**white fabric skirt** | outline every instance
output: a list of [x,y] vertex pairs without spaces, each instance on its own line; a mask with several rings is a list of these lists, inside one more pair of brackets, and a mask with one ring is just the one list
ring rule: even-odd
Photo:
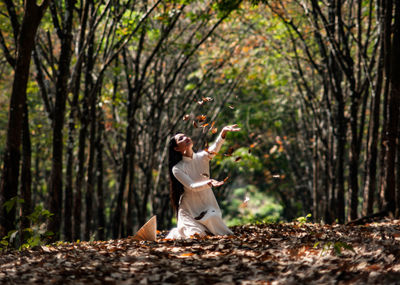
[[167,236],[166,239],[180,239],[189,238],[196,234],[203,236],[210,233],[214,235],[233,235],[233,233],[225,224],[222,218],[220,211],[213,209],[208,209],[204,215],[201,219],[197,220],[191,216],[188,212],[183,209],[179,209],[178,214],[178,222],[177,227],[172,229]]

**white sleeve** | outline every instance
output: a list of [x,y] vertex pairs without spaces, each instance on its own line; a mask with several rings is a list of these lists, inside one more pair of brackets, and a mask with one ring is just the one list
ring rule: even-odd
[[209,159],[212,159],[219,151],[221,147],[225,140],[226,139],[222,138],[221,133],[220,133],[216,140],[208,149],[208,151],[206,151],[208,155],[207,155]]
[[186,188],[191,190],[192,191],[201,191],[211,187],[207,184],[211,182],[211,180],[209,179],[203,181],[195,182],[184,172],[180,169],[178,167],[174,166],[172,169],[173,174],[180,183]]

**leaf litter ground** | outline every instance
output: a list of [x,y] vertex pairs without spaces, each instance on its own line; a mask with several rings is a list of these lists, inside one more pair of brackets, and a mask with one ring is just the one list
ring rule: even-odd
[[165,232],[159,233],[157,242],[134,241],[130,238],[116,240],[72,243],[44,246],[31,250],[6,252],[0,255],[0,283],[7,284],[49,283],[56,284],[400,284],[400,220],[384,220],[361,226],[327,225],[300,223],[270,224],[249,225],[233,227],[235,236],[195,238],[183,240],[164,240]]

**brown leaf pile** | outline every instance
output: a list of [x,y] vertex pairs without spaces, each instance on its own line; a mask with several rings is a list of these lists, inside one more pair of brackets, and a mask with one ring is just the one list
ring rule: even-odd
[[[9,284],[52,283],[57,284],[164,284],[172,283],[185,284],[339,284],[400,284],[400,220],[386,220],[362,226],[326,225],[297,223],[249,225],[232,228],[236,236],[196,238],[176,241],[162,239],[166,233],[159,234],[157,242],[134,241],[130,238],[117,240],[73,243],[66,243],[56,246],[43,246],[34,250],[4,253],[0,254],[0,283]],[[345,244],[335,252],[333,244]]]

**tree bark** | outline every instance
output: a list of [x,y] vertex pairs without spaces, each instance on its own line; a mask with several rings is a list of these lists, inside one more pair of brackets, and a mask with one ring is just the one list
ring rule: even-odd
[[[58,240],[60,236],[62,211],[62,202],[63,176],[62,172],[63,168],[63,150],[64,144],[63,137],[63,133],[68,85],[68,80],[70,73],[70,67],[72,52],[72,33],[73,15],[75,0],[67,0],[65,4],[66,6],[66,10],[63,23],[64,29],[57,30],[61,43],[61,52],[59,62],[56,86],[53,134],[53,151],[50,191],[50,204],[49,209],[54,215],[49,223],[48,229],[54,233],[53,240]],[[59,16],[53,13],[53,19]]]
[[400,102],[400,23],[400,4],[396,1],[395,10],[393,36],[391,59],[390,88],[388,103],[388,110],[387,135],[387,145],[388,145],[386,157],[386,172],[385,174],[386,186],[384,198],[384,208],[389,212],[395,215],[396,207],[396,185],[395,164],[397,147],[399,114]]
[[31,174],[31,156],[32,156],[30,135],[28,107],[25,103],[25,110],[23,120],[23,131],[22,135],[23,153],[21,175],[21,195],[24,201],[22,204],[21,229],[30,228],[30,221],[27,217],[31,212],[32,208],[31,203],[32,199],[31,190],[32,175]]
[[[98,240],[105,240],[105,226],[106,228],[105,219],[105,213],[104,192],[103,185],[104,181],[103,176],[104,176],[103,171],[103,147],[102,136],[104,129],[104,121],[99,119],[97,123],[97,140],[96,145],[97,155],[96,159],[97,165],[96,169],[97,169],[96,173],[97,183],[97,194],[98,206],[97,210],[98,226],[97,228],[98,232]],[[100,119],[102,116],[100,114]]]
[[[370,118],[370,139],[368,145],[368,155],[366,159],[366,179],[364,187],[364,197],[362,213],[363,216],[369,215],[373,213],[374,198],[377,188],[376,182],[377,174],[378,142],[379,140],[380,114],[383,76],[384,60],[384,41],[382,36],[380,36],[380,53],[378,61],[377,73],[375,89],[373,91],[372,103],[373,107],[371,112],[372,118]],[[382,7],[379,0],[377,6],[379,21],[379,29],[382,33],[384,30],[382,11]]]
[[392,16],[393,4],[392,0],[382,1],[384,25],[384,29],[383,33],[384,37],[384,52],[385,56],[384,65],[384,84],[385,84],[383,96],[383,120],[381,134],[380,150],[379,159],[380,178],[379,185],[379,194],[378,198],[379,208],[382,212],[384,209],[385,196],[385,192],[387,183],[385,174],[386,168],[386,158],[388,146],[387,145],[388,137],[387,139],[388,113],[388,101],[390,89],[391,67],[391,52],[392,45],[391,41],[392,31],[391,33],[392,25]]
[[23,117],[26,100],[26,91],[29,75],[29,70],[32,50],[33,50],[36,32],[45,11],[49,3],[49,0],[44,0],[40,6],[36,5],[36,1],[32,0],[25,0],[25,13],[17,41],[17,49],[15,70],[9,109],[6,144],[4,159],[3,171],[0,188],[0,208],[2,213],[0,216],[0,236],[6,235],[9,231],[13,229],[15,220],[15,208],[8,212],[3,207],[3,203],[17,195],[19,174],[20,152],[22,133]]

